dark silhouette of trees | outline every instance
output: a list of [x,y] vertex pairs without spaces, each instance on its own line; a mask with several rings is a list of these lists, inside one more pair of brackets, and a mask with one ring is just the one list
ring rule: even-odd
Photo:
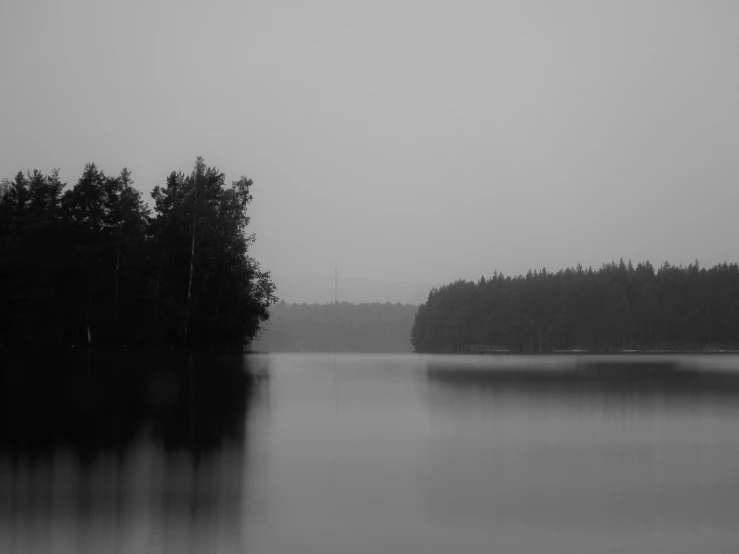
[[125,167],[117,177],[108,176],[94,164],[88,164],[75,185],[66,191],[57,170],[46,176],[37,171],[17,174],[13,180],[3,180],[0,189],[0,348],[84,345],[89,346],[173,347],[235,349],[249,342],[267,318],[269,305],[275,301],[275,287],[270,277],[248,253],[255,236],[246,233],[252,181],[244,177],[227,187],[224,174],[198,158],[191,174],[171,173],[164,186],[153,188],[154,214],[133,185],[131,174]]
[[524,276],[508,277],[496,272],[491,278],[482,278],[477,282],[460,280],[431,291],[426,302],[419,307],[410,338],[417,352],[450,352],[504,350],[531,352],[576,349],[603,351],[663,349],[692,350],[736,349],[739,344],[739,265],[723,263],[706,270],[696,262],[685,267],[665,263],[657,270],[648,262],[632,265],[621,260],[617,263],[604,264],[599,270],[579,266],[552,273],[545,270],[529,272]]
[[412,352],[412,347],[409,340],[410,331],[417,306],[404,304],[380,303],[361,303],[357,304],[346,302],[323,304],[291,304],[280,302],[270,307],[270,317],[259,339],[252,345],[255,350],[278,352],[344,352],[389,353]]

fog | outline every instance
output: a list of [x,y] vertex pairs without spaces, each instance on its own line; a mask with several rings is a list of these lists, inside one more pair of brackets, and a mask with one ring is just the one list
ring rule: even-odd
[[739,8],[732,2],[451,2],[423,1],[323,2],[133,1],[111,4],[88,1],[3,3],[0,20],[0,99],[0,177],[12,177],[18,170],[58,168],[71,187],[89,160],[114,175],[127,165],[138,188],[147,193],[173,170],[189,171],[199,154],[234,181],[244,174],[255,180],[251,229],[258,234],[253,254],[273,275],[280,297],[288,301],[322,302],[334,300],[334,268],[338,267],[340,300],[420,302],[432,285],[499,272],[511,274],[542,267],[553,270],[579,263],[596,266],[617,258],[706,264],[738,260],[736,204],[739,173],[739,76],[734,68],[739,47]]

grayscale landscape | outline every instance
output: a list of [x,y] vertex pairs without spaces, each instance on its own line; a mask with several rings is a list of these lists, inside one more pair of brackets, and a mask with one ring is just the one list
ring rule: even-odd
[[739,552],[739,161],[739,5],[719,0],[566,1],[324,0],[312,1],[0,1],[0,518],[0,553],[391,553],[714,554]]

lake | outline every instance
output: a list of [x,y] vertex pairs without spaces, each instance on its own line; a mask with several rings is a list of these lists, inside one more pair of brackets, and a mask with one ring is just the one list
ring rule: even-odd
[[267,376],[254,386],[237,435],[221,438],[207,450],[187,449],[187,440],[174,446],[158,438],[157,425],[142,425],[124,446],[85,457],[61,443],[43,457],[28,450],[5,449],[0,458],[0,552],[77,552],[424,553],[474,552],[531,553],[731,553],[739,551],[739,386],[739,357],[732,355],[635,356],[628,359],[631,366],[690,370],[694,376],[677,384],[660,374],[646,379],[541,379],[540,374],[587,373],[594,359],[608,367],[626,358],[574,356],[472,356],[279,354],[247,356],[247,370]]

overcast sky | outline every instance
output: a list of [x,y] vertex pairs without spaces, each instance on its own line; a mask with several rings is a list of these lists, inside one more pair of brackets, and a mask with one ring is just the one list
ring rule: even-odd
[[424,301],[430,285],[502,271],[507,274],[623,259],[709,264],[739,260],[739,5],[732,1],[596,1],[570,2],[389,0],[284,2],[277,0],[0,1],[0,177],[12,177],[17,170],[61,168],[62,179],[73,185],[86,162],[94,161],[109,174],[129,167],[137,186],[147,194],[173,170],[189,171],[199,154],[234,181],[243,174],[255,180],[251,222],[258,239],[252,253],[272,275],[286,301],[331,301],[334,294],[334,266],[338,266],[340,300]]

